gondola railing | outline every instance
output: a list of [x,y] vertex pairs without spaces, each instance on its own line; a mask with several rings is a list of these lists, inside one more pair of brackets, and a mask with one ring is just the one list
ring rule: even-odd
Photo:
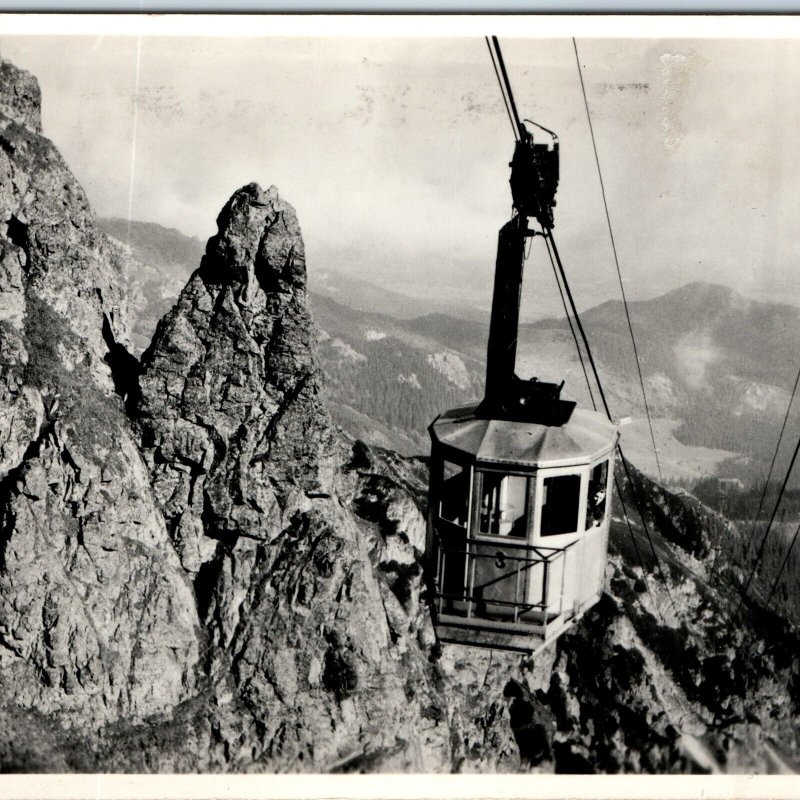
[[[439,618],[458,619],[471,626],[479,626],[484,622],[491,626],[502,624],[524,627],[537,626],[545,638],[548,623],[560,617],[563,611],[564,585],[567,569],[567,556],[574,542],[560,548],[536,546],[527,543],[468,537],[446,544],[434,533],[434,543],[437,554],[437,567],[434,588],[434,608]],[[558,581],[558,591],[553,590],[553,580]]]

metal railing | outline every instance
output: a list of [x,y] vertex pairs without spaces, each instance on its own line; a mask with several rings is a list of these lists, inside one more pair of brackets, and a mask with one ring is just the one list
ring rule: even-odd
[[[436,576],[434,590],[434,600],[437,616],[459,617],[471,626],[480,627],[483,620],[491,628],[506,625],[540,627],[544,637],[548,622],[560,616],[563,610],[564,586],[567,570],[567,554],[574,542],[560,548],[534,546],[524,542],[500,541],[462,536],[458,542],[445,545],[434,529],[434,546],[436,554]],[[554,576],[559,582],[558,592],[553,593],[552,583]],[[556,563],[561,565],[560,575],[554,575]]]

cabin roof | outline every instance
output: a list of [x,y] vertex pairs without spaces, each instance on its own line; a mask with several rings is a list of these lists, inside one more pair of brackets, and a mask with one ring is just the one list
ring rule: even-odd
[[567,422],[559,426],[549,426],[536,423],[490,419],[478,416],[478,404],[471,404],[450,410],[439,416],[430,427],[433,440],[466,453],[478,461],[529,466],[560,466],[588,463],[603,455],[616,445],[618,434],[617,427],[598,412],[576,408]]

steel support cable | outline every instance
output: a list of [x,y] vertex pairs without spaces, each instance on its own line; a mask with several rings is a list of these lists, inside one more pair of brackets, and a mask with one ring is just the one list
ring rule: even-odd
[[513,95],[510,83],[499,42],[496,36],[492,36],[492,40],[495,50],[499,67],[502,74],[506,91],[518,134],[515,138],[524,139],[525,128],[520,121]]
[[[555,262],[550,248],[549,239],[544,237],[549,257],[561,298],[565,313],[573,338],[583,371],[584,376],[594,410],[597,411],[597,405],[585,365],[580,345],[573,325],[571,320]],[[624,519],[631,538],[637,560],[642,569],[645,585],[655,608],[660,613],[646,577],[644,564],[629,517],[619,482],[615,475],[614,479],[617,492],[622,508]]]
[[[586,383],[594,410],[597,411],[597,405],[585,365],[579,341],[570,317],[558,272],[550,247],[549,237],[545,236],[546,247],[567,319],[579,357]],[[646,576],[646,570],[631,523],[618,479],[614,475],[614,480],[626,525],[632,542],[637,561],[642,570],[644,583],[656,611],[664,622],[664,620]]]
[[577,336],[575,329],[568,310],[566,301],[557,269],[549,244],[549,240],[546,236],[544,237],[547,251],[566,317],[576,348],[593,408],[597,411],[597,405],[587,371],[581,348]]
[[789,557],[797,539],[800,534],[800,524],[799,524],[791,541],[783,561],[776,577],[774,581],[764,607],[769,607],[772,598],[774,593],[777,588],[782,573],[788,562]]
[[599,374],[590,348],[588,342],[588,338],[583,327],[560,257],[552,232],[551,228],[544,228],[545,237],[549,242],[552,249],[552,254],[558,267],[570,305],[572,309],[575,320],[586,350],[588,359],[595,378],[606,415],[611,421],[612,417],[610,410],[602,385],[599,378]]
[[614,475],[614,480],[626,524],[634,549],[637,560],[642,570],[642,575],[645,586],[653,604],[654,609],[661,618],[662,622],[666,622],[660,609],[647,579],[647,572],[636,539],[630,520],[625,502],[623,498],[622,491],[618,478]]
[[652,539],[651,534],[643,513],[641,504],[639,502],[627,461],[621,447],[618,443],[617,448],[633,497],[645,533],[660,577],[665,586],[671,604],[677,616],[680,616],[679,612],[668,583]]
[[800,438],[798,438],[791,460],[779,492],[769,521],[763,537],[755,560],[751,569],[746,583],[741,593],[740,599],[735,612],[737,615],[746,598],[747,592],[750,586],[764,551],[767,539],[773,524],[781,501],[787,485],[794,465],[800,450]]
[[747,550],[745,554],[745,559],[749,556],[752,543],[755,537],[756,527],[765,500],[770,478],[772,474],[789,416],[800,378],[800,368],[796,377],[787,409],[783,421],[771,462],[756,514],[753,522],[753,526],[749,537]]
[[492,62],[494,70],[500,89],[503,100],[513,132],[515,140],[517,142],[519,134],[514,122],[501,78],[498,69],[493,51],[488,36],[485,38]]
[[[780,578],[787,563],[792,550],[800,532],[800,526],[799,524],[788,547],[783,561],[771,587],[769,594],[763,608],[768,609],[775,591],[776,591]],[[766,534],[770,531],[768,526],[759,554],[748,579],[748,582],[744,592],[741,597],[735,613],[738,613],[745,598],[747,589],[754,574],[766,540]],[[753,641],[751,641],[746,660],[749,661],[755,646]],[[792,465],[794,462],[794,457],[796,457],[798,448],[800,448],[800,440],[798,440],[798,445],[793,456]],[[745,673],[746,691],[749,689],[747,682],[748,673]],[[786,477],[791,471],[791,464]],[[781,491],[781,495],[785,485],[785,481]],[[780,496],[779,494],[778,504],[780,501]]]
[[[577,325],[581,335],[607,417],[612,421],[612,416],[591,350],[586,333],[583,327],[558,251],[551,229],[545,227],[544,232],[552,247],[552,252],[559,270]],[[617,445],[623,467],[630,486],[632,494],[660,576],[664,584],[674,610],[678,615],[678,610],[665,576],[640,504],[634,490],[634,486],[627,462],[624,456],[621,446]]]
[[[774,451],[756,513],[753,519],[753,524],[748,538],[746,550],[744,556],[744,565],[749,557],[757,529],[757,525],[766,497],[770,481],[782,441],[783,436],[790,414],[797,388],[800,381],[800,368],[797,374],[784,418]],[[716,573],[717,563],[721,549],[721,545],[716,549],[711,571],[711,579]]]
[[656,463],[659,479],[663,486],[664,482],[653,429],[649,406],[635,337],[624,287],[608,206],[605,189],[588,102],[576,41],[573,36],[573,43],[582,92],[598,174],[605,213],[622,299],[635,357],[637,370]]

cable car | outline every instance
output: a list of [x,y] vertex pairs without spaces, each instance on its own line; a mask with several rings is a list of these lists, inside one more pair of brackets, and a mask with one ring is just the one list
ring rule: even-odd
[[[558,139],[551,131],[552,144],[539,144],[517,115],[497,40],[495,46],[518,135],[510,180],[515,213],[499,234],[486,369],[486,389],[483,401],[447,411],[435,419],[429,429],[432,440],[426,551],[435,627],[439,641],[533,653],[557,637],[600,598],[604,584],[611,505],[611,489],[618,428],[600,413],[581,408],[561,395],[563,385],[519,378],[515,371],[521,288],[526,244],[532,236],[549,237],[558,176]],[[529,229],[529,215],[539,222],[541,230]]]

